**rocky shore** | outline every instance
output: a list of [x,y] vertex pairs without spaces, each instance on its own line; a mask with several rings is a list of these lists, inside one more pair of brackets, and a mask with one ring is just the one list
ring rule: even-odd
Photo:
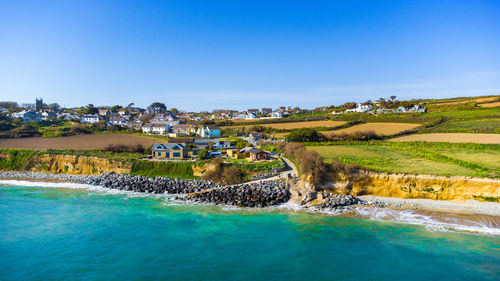
[[[241,207],[264,207],[273,206],[285,203],[289,201],[291,196],[288,186],[282,180],[275,180],[254,182],[250,184],[222,185],[207,181],[160,177],[151,178],[142,176],[136,176],[124,174],[108,173],[97,175],[77,175],[55,174],[32,172],[0,172],[0,178],[7,179],[39,180],[69,182],[99,186],[111,189],[156,194],[178,194],[177,199],[214,204],[231,205]],[[362,204],[362,201],[350,195],[338,195],[333,195],[318,207],[322,209],[332,209],[357,204]]]
[[220,188],[216,188],[202,192],[198,192],[186,195],[186,199],[195,201],[238,206],[245,207],[264,207],[276,205],[288,202],[290,198],[290,194],[284,183],[278,180],[271,181],[262,181],[258,183],[234,185],[230,186],[224,186]]
[[39,180],[50,181],[59,181],[100,186],[111,189],[156,194],[179,194],[178,199],[192,200],[198,202],[231,205],[242,207],[262,207],[271,206],[287,202],[291,196],[284,182],[280,181],[265,181],[249,184],[242,184],[226,186],[207,181],[160,177],[151,178],[142,176],[136,176],[124,174],[108,173],[97,175],[78,175],[54,174],[31,172],[0,172],[0,178],[7,179]]

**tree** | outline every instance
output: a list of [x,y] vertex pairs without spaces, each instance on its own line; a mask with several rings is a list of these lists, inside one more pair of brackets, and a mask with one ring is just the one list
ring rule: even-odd
[[83,113],[89,115],[97,114],[98,113],[98,109],[93,106],[93,104],[89,104],[86,108],[83,109]]
[[393,102],[396,98],[396,96],[392,95],[394,96],[390,96],[390,98]]
[[3,107],[7,109],[12,108],[18,108],[19,106],[17,102],[12,102],[7,101],[3,102],[0,102],[0,107]]
[[348,102],[343,105],[341,106],[345,109],[351,109],[356,108],[356,103],[354,102]]
[[113,106],[110,108],[110,111],[115,113],[119,111],[122,107],[123,106],[117,105]]
[[198,150],[197,156],[198,154],[198,158],[204,160],[204,159],[208,159],[209,157],[209,151],[207,149],[203,149],[199,151]]
[[129,108],[135,105],[135,103],[131,103],[127,105],[127,108]]
[[209,141],[208,146],[208,148],[210,151],[213,150],[214,142],[213,141]]
[[170,110],[173,114],[177,114],[179,111],[175,108],[171,108]]
[[57,103],[54,103],[47,105],[47,108],[51,109],[56,110],[60,108],[60,105]]
[[155,102],[150,105],[150,106],[156,114],[157,113],[162,113],[166,112],[167,108],[165,104],[163,103]]

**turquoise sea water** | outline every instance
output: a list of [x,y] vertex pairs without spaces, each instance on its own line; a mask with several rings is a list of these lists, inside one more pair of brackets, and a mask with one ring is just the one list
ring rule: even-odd
[[177,203],[164,197],[112,194],[94,190],[54,187],[0,186],[0,280],[500,280],[500,237],[465,233],[431,231],[423,226],[383,221],[355,219],[304,213],[285,209],[245,210]]

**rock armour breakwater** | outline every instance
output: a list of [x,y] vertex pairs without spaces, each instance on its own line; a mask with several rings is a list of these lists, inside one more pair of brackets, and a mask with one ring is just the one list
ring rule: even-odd
[[249,184],[241,184],[228,186],[220,185],[208,181],[180,179],[176,178],[160,177],[150,178],[142,176],[136,176],[123,174],[109,173],[98,175],[80,175],[52,174],[33,172],[0,172],[0,178],[53,180],[100,186],[107,188],[128,191],[157,194],[188,194],[183,199],[201,202],[231,205],[242,207],[262,207],[275,205],[287,202],[290,198],[290,194],[285,184],[281,181],[265,181]]
[[278,180],[274,180],[272,181],[268,181],[249,184],[242,184],[230,186],[224,186],[220,188],[208,190],[204,192],[198,192],[186,195],[186,199],[195,201],[238,206],[245,207],[266,207],[288,202],[290,198],[290,193],[283,182]]

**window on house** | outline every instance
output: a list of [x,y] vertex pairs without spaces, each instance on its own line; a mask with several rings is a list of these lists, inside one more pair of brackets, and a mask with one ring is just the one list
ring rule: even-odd
[[167,158],[169,158],[169,153],[167,151],[165,154],[166,159]]
[[161,152],[157,152],[157,156],[160,157],[161,157]]
[[180,153],[178,152],[174,152],[173,155],[173,157],[180,157]]

